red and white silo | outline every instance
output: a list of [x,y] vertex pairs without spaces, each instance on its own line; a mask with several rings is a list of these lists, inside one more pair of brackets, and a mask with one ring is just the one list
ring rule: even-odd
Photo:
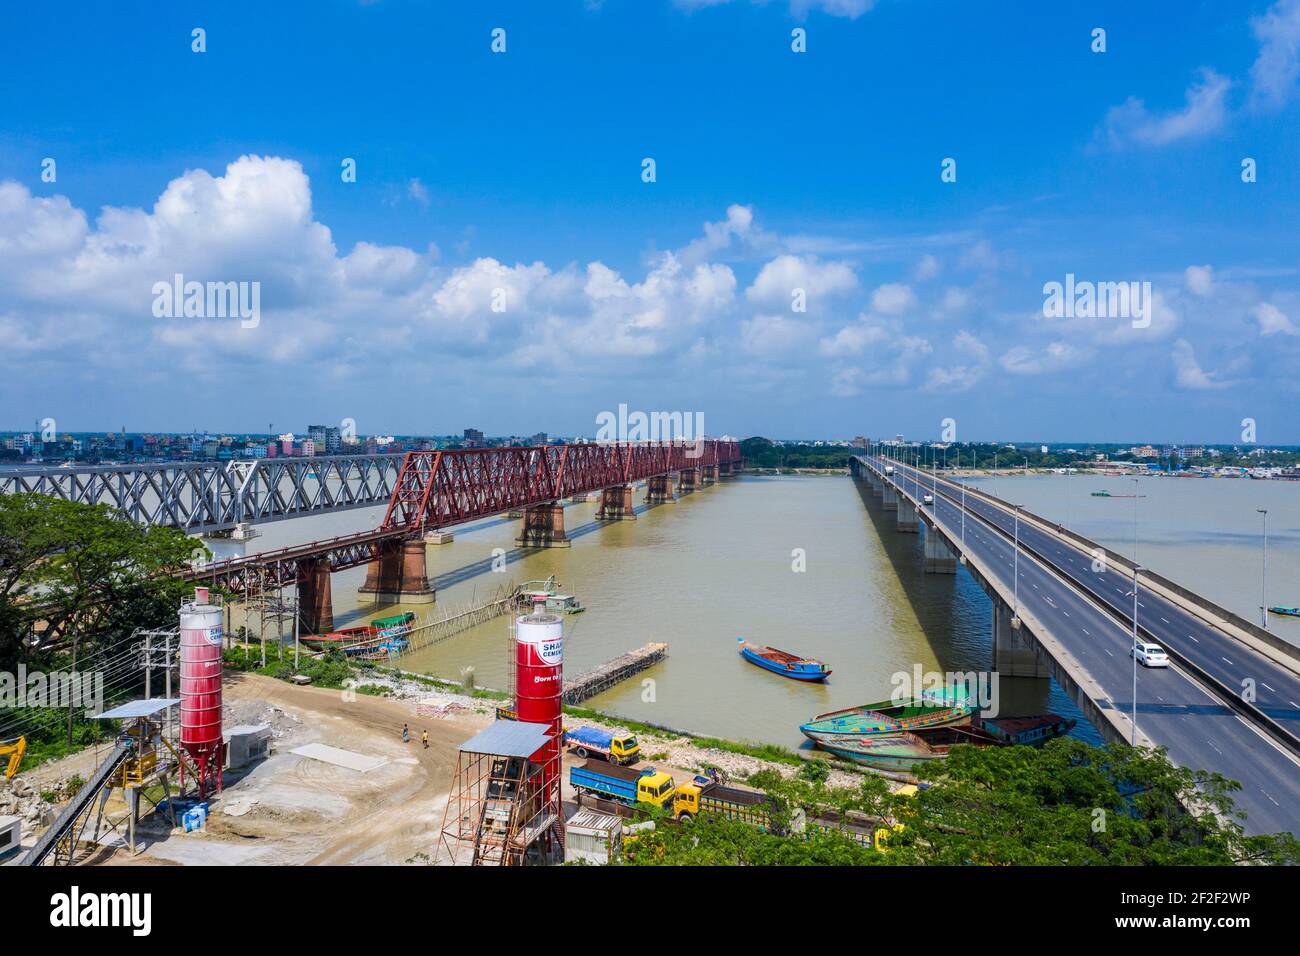
[[532,758],[546,767],[546,783],[558,777],[560,743],[563,727],[562,703],[563,685],[563,622],[558,615],[543,612],[540,605],[534,613],[517,617],[516,624],[516,712],[520,721],[545,724],[551,728],[551,741]]
[[199,769],[198,787],[203,797],[211,790],[220,791],[223,753],[221,676],[222,672],[223,606],[210,602],[208,588],[198,587],[192,603],[183,604],[180,610],[180,699],[181,745],[192,757]]

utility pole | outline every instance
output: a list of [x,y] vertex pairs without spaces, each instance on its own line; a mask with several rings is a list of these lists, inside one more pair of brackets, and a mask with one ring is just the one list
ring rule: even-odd
[[1019,622],[1018,587],[1018,557],[1019,553],[1018,532],[1019,520],[1021,505],[1017,504],[1015,508],[1014,541],[1013,570],[1013,593],[1014,607],[1013,620]]
[[1139,486],[1137,478],[1133,478],[1134,494],[1134,536],[1133,559],[1135,566],[1138,560],[1138,490]]
[[1268,508],[1257,508],[1257,512],[1263,516],[1263,537],[1261,597],[1261,623],[1264,630],[1268,631],[1267,573],[1268,542],[1267,531],[1267,522]]
[[1133,572],[1133,587],[1132,594],[1133,598],[1132,637],[1132,693],[1131,716],[1131,746],[1136,746],[1136,739],[1137,727],[1136,723],[1137,707],[1137,661],[1139,593],[1139,573],[1143,569],[1135,565]]

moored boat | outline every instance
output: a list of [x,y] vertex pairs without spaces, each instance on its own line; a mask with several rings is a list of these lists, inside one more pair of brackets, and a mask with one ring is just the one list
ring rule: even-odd
[[820,714],[799,727],[806,737],[820,743],[824,739],[832,740],[843,737],[891,734],[926,728],[957,725],[969,722],[973,711],[967,697],[945,690],[925,693],[922,697],[895,702],[891,700]]
[[1282,615],[1293,616],[1300,617],[1300,607],[1284,606],[1273,606],[1268,609],[1270,613]]
[[960,727],[948,726],[894,734],[859,737],[845,737],[818,743],[819,748],[838,757],[881,770],[908,771],[918,765],[946,759],[954,746],[965,744],[981,747],[1004,746],[1004,742],[978,728],[971,726]]
[[1078,721],[1068,718],[1051,713],[1024,717],[977,718],[974,723],[979,729],[1008,744],[1038,746],[1049,740],[1069,733]]
[[766,646],[753,645],[741,638],[736,638],[742,657],[747,661],[772,672],[791,679],[807,682],[821,682],[831,675],[831,670],[823,663],[817,660],[805,658],[786,651]]

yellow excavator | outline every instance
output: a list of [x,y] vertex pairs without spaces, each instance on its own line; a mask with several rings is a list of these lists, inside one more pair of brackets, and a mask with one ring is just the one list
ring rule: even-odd
[[5,775],[5,779],[12,779],[17,773],[27,746],[26,736],[18,738],[16,742],[6,744],[0,743],[0,761],[7,756],[8,760]]

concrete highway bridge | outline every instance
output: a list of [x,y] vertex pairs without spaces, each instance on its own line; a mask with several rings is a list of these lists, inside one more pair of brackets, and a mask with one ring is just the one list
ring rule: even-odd
[[392,487],[385,519],[375,530],[214,562],[188,570],[184,577],[249,596],[288,586],[297,587],[300,627],[309,634],[333,629],[331,574],[365,564],[369,571],[360,592],[380,603],[431,603],[436,594],[426,572],[426,539],[435,540],[447,528],[504,513],[522,520],[517,545],[527,548],[567,547],[570,543],[564,525],[564,500],[599,494],[598,520],[635,520],[633,485],[644,481],[646,503],[661,504],[739,473],[744,466],[738,442],[703,440],[699,442],[603,443],[409,452],[403,458]]
[[1300,832],[1300,649],[1148,569],[1136,569],[1138,636],[1166,648],[1173,665],[1163,669],[1137,668],[1136,684],[1132,659],[1135,569],[1131,561],[1057,525],[988,494],[880,454],[852,457],[851,473],[886,510],[894,512],[899,533],[924,533],[925,571],[954,574],[962,564],[992,600],[992,669],[1005,677],[1054,678],[1107,739],[1164,747],[1178,765],[1216,771],[1242,783],[1235,802],[1247,813],[1246,832]]

